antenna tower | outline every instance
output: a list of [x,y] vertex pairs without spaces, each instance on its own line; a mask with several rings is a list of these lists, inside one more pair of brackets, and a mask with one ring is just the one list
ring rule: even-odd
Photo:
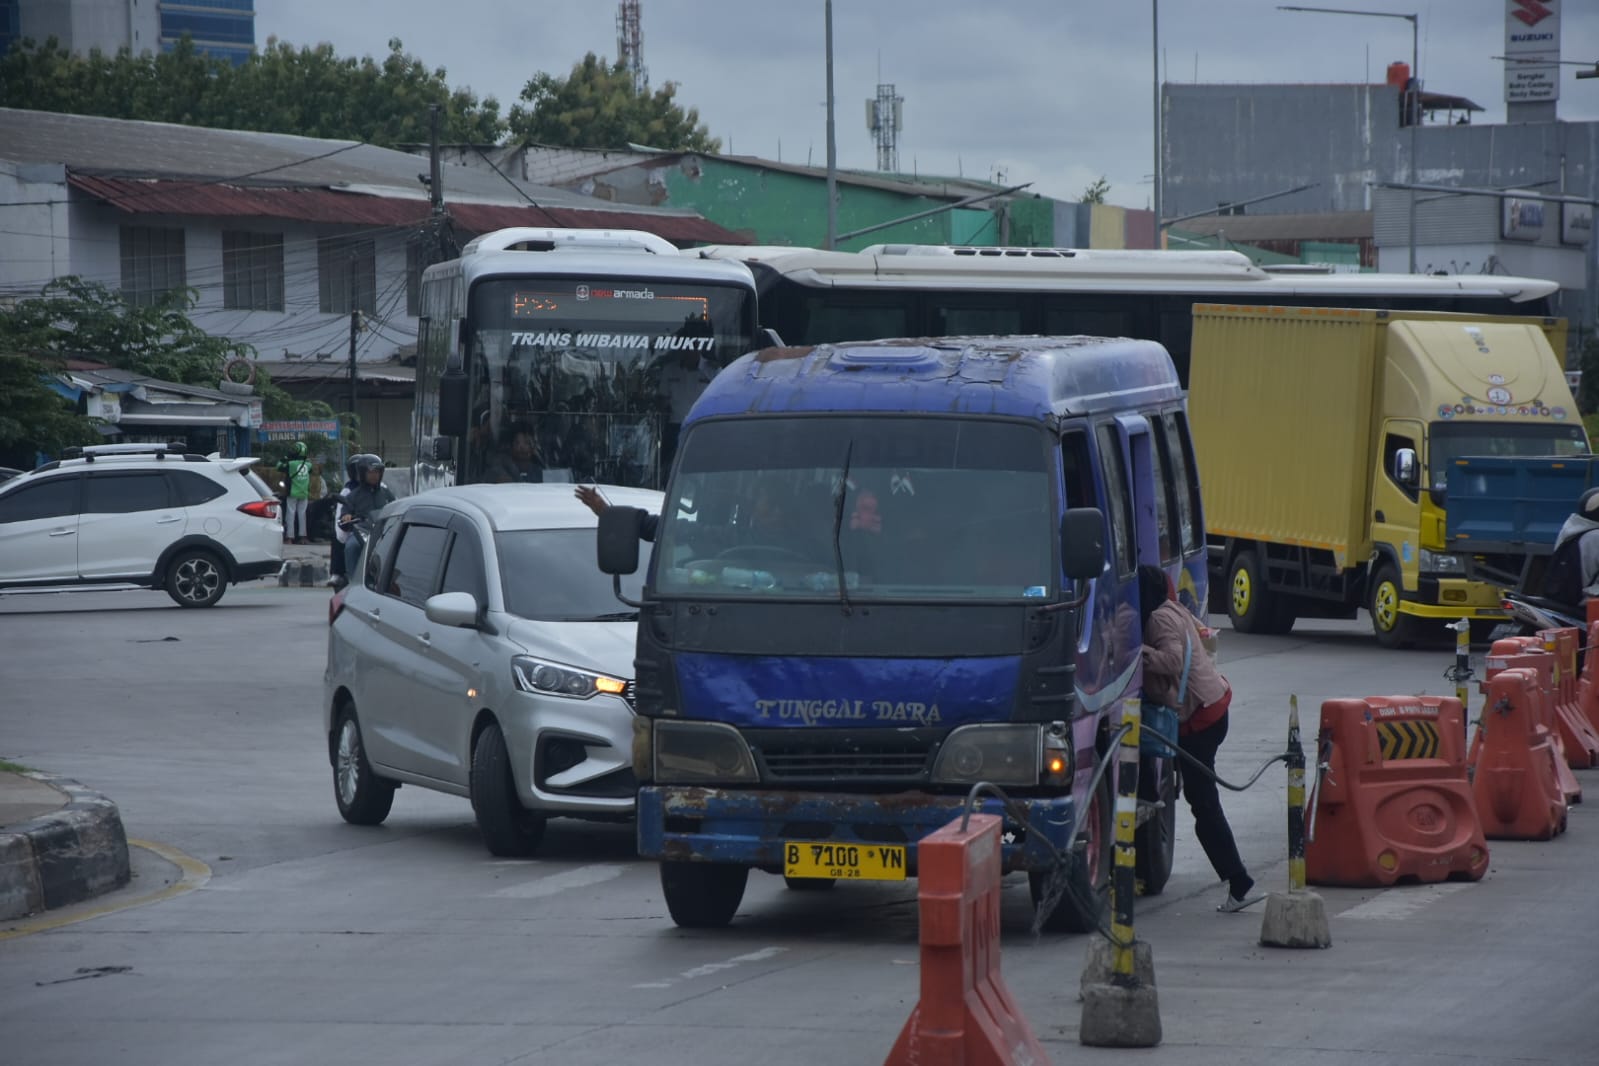
[[867,129],[873,134],[877,149],[877,170],[884,172],[897,172],[899,168],[897,142],[897,134],[902,128],[903,98],[896,95],[894,84],[878,83],[876,98],[866,100]]
[[618,62],[632,74],[635,91],[641,94],[647,93],[649,86],[648,72],[643,60],[641,18],[641,0],[621,0],[617,17],[617,48]]

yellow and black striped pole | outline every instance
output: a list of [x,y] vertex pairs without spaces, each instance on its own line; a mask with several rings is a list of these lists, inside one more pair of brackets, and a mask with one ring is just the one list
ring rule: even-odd
[[1124,732],[1120,745],[1115,818],[1115,841],[1112,877],[1112,979],[1116,984],[1136,985],[1135,961],[1134,898],[1136,889],[1135,870],[1135,848],[1141,721],[1141,701],[1137,696],[1124,699]]
[[1288,847],[1290,892],[1303,892],[1306,886],[1305,829],[1305,773],[1306,761],[1301,742],[1297,697],[1291,694],[1290,716],[1287,755],[1288,787]]

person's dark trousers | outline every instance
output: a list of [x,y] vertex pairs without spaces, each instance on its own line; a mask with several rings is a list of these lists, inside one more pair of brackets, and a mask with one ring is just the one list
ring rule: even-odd
[[343,543],[339,542],[335,536],[330,545],[330,553],[329,568],[330,576],[335,577],[346,576],[345,556]]
[[[1235,878],[1247,877],[1246,868],[1238,851],[1233,834],[1221,805],[1218,786],[1214,780],[1190,766],[1183,766],[1182,786],[1195,819],[1195,834],[1217,875],[1224,881],[1233,882]],[[1216,754],[1228,731],[1228,715],[1223,715],[1221,719],[1208,727],[1179,737],[1181,749],[1214,773]]]

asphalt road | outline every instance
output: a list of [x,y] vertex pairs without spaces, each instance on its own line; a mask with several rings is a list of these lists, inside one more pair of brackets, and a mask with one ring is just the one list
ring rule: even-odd
[[[170,899],[0,941],[0,1061],[15,1066],[338,1062],[342,1064],[881,1063],[917,997],[915,883],[791,894],[777,877],[756,874],[731,929],[687,934],[670,924],[652,866],[634,859],[629,826],[555,822],[536,861],[493,861],[478,842],[466,801],[404,788],[385,827],[347,827],[335,812],[319,717],[327,595],[321,590],[235,587],[215,610],[186,613],[155,592],[0,598],[0,755],[81,780],[118,801],[130,836],[176,848],[211,868],[203,887]],[[1215,914],[1221,895],[1182,811],[1176,872],[1165,895],[1139,901],[1139,936],[1153,944],[1165,1043],[1150,1053],[1080,1048],[1077,991],[1085,937],[1030,937],[1025,878],[1007,882],[1003,965],[1009,986],[1056,1062],[1136,1058],[1189,1065],[1593,1063],[1599,947],[1599,771],[1584,776],[1595,798],[1572,812],[1569,834],[1549,844],[1493,843],[1492,871],[1482,883],[1369,891],[1325,889],[1335,945],[1325,952],[1259,948],[1260,913]],[[1310,732],[1320,700],[1337,696],[1452,691],[1442,677],[1450,651],[1382,652],[1353,624],[1307,623],[1290,638],[1223,635],[1222,665],[1238,692],[1220,769],[1237,780],[1284,745],[1288,695],[1298,693]],[[1253,791],[1224,797],[1246,859],[1266,889],[1285,885],[1284,775],[1275,767]],[[138,882],[111,902],[135,901],[179,872],[141,851]]]

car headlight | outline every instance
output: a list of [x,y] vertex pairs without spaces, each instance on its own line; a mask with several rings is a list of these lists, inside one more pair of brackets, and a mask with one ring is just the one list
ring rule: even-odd
[[1458,574],[1462,575],[1466,572],[1464,562],[1460,555],[1437,553],[1422,548],[1419,554],[1419,567],[1421,571],[1429,573],[1448,574]]
[[721,723],[683,722],[656,720],[653,725],[654,755],[654,781],[667,784],[749,782],[758,781],[758,772],[748,745],[735,728]]
[[526,692],[577,699],[587,699],[597,694],[623,695],[626,689],[626,682],[616,678],[526,656],[519,656],[512,659],[513,675],[518,688]]
[[1039,783],[1041,731],[1038,725],[972,725],[958,728],[951,733],[941,747],[933,768],[932,781],[941,784],[972,784],[982,780],[997,784],[1030,785]]

